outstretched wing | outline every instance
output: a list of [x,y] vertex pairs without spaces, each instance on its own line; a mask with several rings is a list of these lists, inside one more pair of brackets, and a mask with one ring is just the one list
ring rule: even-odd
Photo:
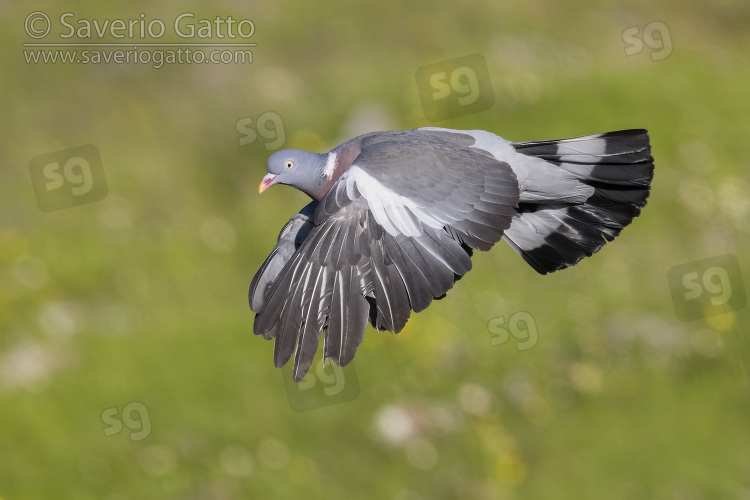
[[368,321],[377,328],[397,332],[403,328],[412,310],[421,311],[435,299],[442,298],[455,281],[471,269],[471,249],[487,250],[500,239],[515,213],[520,193],[515,175],[508,165],[470,147],[474,141],[472,137],[429,131],[407,131],[370,135],[362,142],[360,154],[318,204],[307,235],[279,272],[273,252],[256,277],[251,294],[251,308],[257,312],[253,332],[275,340],[275,366],[282,366],[295,354],[294,379],[300,381],[307,372],[317,349],[321,333],[325,329],[324,355],[342,365],[350,362],[363,338]]

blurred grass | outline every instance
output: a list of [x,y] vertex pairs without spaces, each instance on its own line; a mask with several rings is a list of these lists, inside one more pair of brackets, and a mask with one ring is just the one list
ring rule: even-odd
[[[675,318],[666,275],[671,266],[731,252],[747,267],[750,130],[747,90],[750,7],[740,2],[660,4],[645,2],[414,2],[410,3],[336,2],[244,6],[231,3],[152,6],[142,2],[106,7],[81,0],[61,8],[47,1],[30,8],[3,4],[0,159],[0,498],[140,499],[329,498],[545,498],[682,499],[750,498],[747,310],[684,324]],[[393,130],[429,125],[489,130],[511,140],[549,139],[634,127],[649,128],[657,167],[651,198],[642,216],[611,245],[571,270],[542,278],[504,245],[474,257],[475,268],[446,298],[413,318],[399,336],[369,331],[355,361],[362,393],[354,401],[298,414],[289,408],[281,374],[272,364],[272,344],[252,335],[246,289],[285,220],[306,202],[304,195],[282,187],[255,194],[268,154],[261,142],[239,148],[235,121],[270,110],[282,116],[290,147],[329,148],[348,138],[354,115],[374,108]],[[27,65],[21,53],[24,17],[34,9],[56,18],[67,10],[80,18],[171,19],[188,10],[201,17],[251,18],[257,27],[252,65],[171,65],[158,70],[145,65]],[[491,110],[432,124],[424,121],[413,75],[418,66],[477,52],[486,57],[497,102]],[[102,201],[46,214],[37,209],[26,166],[32,157],[90,142],[101,150],[110,194]],[[674,50],[668,59],[653,62],[647,53],[625,57],[622,30],[656,20],[669,25]],[[512,344],[490,347],[489,319],[530,311],[539,330],[539,346],[519,353]],[[147,406],[153,433],[143,441],[131,442],[127,431],[105,438],[101,411],[139,400]],[[390,444],[380,428],[389,411],[413,416],[415,428],[410,440]]]

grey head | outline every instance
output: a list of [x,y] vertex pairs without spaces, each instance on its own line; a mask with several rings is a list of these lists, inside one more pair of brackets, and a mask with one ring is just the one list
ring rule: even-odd
[[267,166],[268,173],[263,179],[259,187],[260,194],[273,184],[284,184],[294,187],[307,194],[312,198],[319,201],[328,189],[330,179],[326,172],[328,160],[330,153],[322,154],[296,149],[286,149],[274,153],[269,158]]

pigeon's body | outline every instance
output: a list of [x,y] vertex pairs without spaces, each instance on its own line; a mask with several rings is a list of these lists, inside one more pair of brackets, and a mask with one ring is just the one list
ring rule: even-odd
[[275,339],[275,365],[283,366],[295,352],[294,378],[301,381],[311,365],[322,332],[326,330],[324,356],[344,365],[351,361],[369,323],[380,330],[401,331],[413,309],[416,313],[446,294],[454,282],[470,270],[472,250],[488,250],[503,238],[536,270],[543,274],[571,266],[612,240],[638,214],[646,202],[653,173],[648,136],[645,130],[632,130],[554,141],[512,143],[488,132],[425,128],[396,132],[377,132],[357,137],[324,155],[296,150],[279,151],[269,158],[269,172],[261,185],[261,191],[276,183],[293,185],[314,199],[282,229],[276,246],[254,278],[250,290],[250,307],[256,314],[254,332]]

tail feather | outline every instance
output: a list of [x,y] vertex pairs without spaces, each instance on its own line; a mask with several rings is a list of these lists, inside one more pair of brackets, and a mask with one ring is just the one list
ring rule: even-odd
[[516,151],[526,156],[537,158],[566,171],[594,192],[584,201],[570,203],[570,193],[560,192],[558,202],[521,202],[510,228],[505,232],[504,238],[538,273],[545,274],[574,265],[583,258],[591,255],[616,236],[639,215],[647,200],[654,170],[647,130],[625,130],[616,132],[559,140],[537,141],[512,144]]

